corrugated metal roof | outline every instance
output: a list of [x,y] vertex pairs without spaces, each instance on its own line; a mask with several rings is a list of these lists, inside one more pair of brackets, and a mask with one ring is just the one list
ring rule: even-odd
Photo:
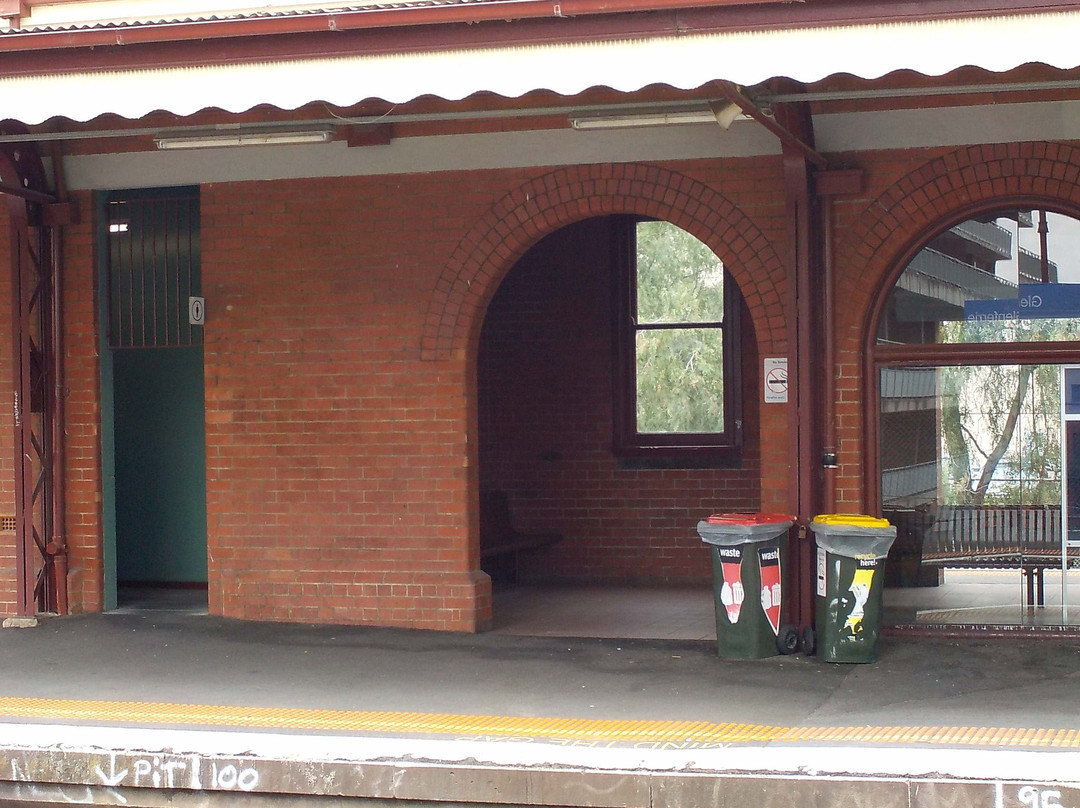
[[248,2],[231,3],[227,0],[204,2],[200,0],[101,0],[78,0],[71,2],[31,6],[29,15],[21,17],[18,28],[0,25],[0,33],[66,31],[209,22],[314,16],[376,10],[457,5],[481,5],[495,0],[404,0],[361,2],[308,4],[270,0],[255,7]]
[[1080,11],[1040,14],[799,29],[730,32],[608,41],[544,43],[526,46],[481,48],[248,63],[8,77],[0,79],[0,116],[35,125],[58,115],[82,122],[109,112],[134,119],[159,109],[185,116],[209,107],[237,113],[265,103],[288,111],[316,101],[347,107],[372,98],[401,104],[427,94],[455,101],[483,91],[513,98],[541,89],[571,97],[596,86],[629,93],[660,84],[691,90],[714,80],[728,80],[747,87],[781,75],[807,83],[844,73],[871,79],[903,69],[938,76],[967,65],[1001,73],[1026,63],[1040,62],[1060,69],[1080,67]]

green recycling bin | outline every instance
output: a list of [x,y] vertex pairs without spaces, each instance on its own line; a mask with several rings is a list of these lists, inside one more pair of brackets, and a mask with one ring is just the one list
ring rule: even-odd
[[714,601],[718,656],[731,659],[750,659],[774,656],[779,652],[791,653],[797,648],[797,632],[794,627],[781,624],[784,566],[787,550],[787,534],[794,520],[789,515],[728,513],[713,515],[698,523],[698,532],[703,542],[709,545],[712,560]]
[[817,542],[817,573],[815,607],[816,644],[818,655],[826,661],[840,663],[867,663],[875,661],[882,618],[885,558],[896,536],[896,528],[886,520],[864,515],[830,514],[817,516],[810,525]]

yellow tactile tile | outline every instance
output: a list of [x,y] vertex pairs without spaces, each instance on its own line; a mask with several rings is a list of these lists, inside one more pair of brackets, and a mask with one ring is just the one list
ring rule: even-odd
[[0,697],[0,720],[103,723],[138,726],[155,725],[317,731],[490,738],[511,737],[621,745],[674,744],[734,745],[739,744],[788,743],[910,745],[914,744],[977,747],[1080,748],[1080,734],[1075,730],[1021,728],[864,726],[860,727],[792,727],[696,721],[666,721],[548,718],[277,708],[142,702],[126,702]]

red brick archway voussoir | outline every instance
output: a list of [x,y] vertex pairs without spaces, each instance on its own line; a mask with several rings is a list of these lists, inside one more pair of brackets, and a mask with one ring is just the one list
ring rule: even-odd
[[866,304],[850,309],[867,312],[862,323],[850,322],[840,343],[843,349],[856,349],[862,338],[862,329],[870,327],[871,303],[878,295],[887,293],[900,269],[896,262],[907,252],[927,238],[941,223],[978,207],[1012,199],[1040,199],[1080,208],[1080,149],[1073,145],[1047,142],[1016,143],[966,146],[937,157],[909,173],[871,202],[837,251],[837,263],[844,276],[852,279],[852,297]]
[[[1047,142],[1014,143],[964,146],[939,155],[907,173],[868,203],[836,249],[837,282],[844,291],[845,304],[838,313],[836,343],[838,363],[847,369],[837,371],[838,377],[847,380],[842,393],[848,401],[864,401],[862,353],[866,337],[877,324],[873,320],[876,302],[890,291],[903,267],[904,260],[944,225],[1003,204],[1041,204],[1080,212],[1080,149],[1076,145]],[[842,430],[840,437],[847,463],[860,464],[865,424],[858,430]],[[854,469],[844,482],[853,493],[861,489],[862,469]],[[862,498],[850,492],[846,499],[856,503]]]
[[517,187],[496,203],[455,247],[432,291],[422,336],[421,355],[423,359],[448,359],[467,348],[470,337],[478,331],[478,321],[501,279],[527,249],[544,236],[564,226],[593,216],[624,213],[669,220],[709,245],[728,266],[743,293],[758,335],[771,335],[771,350],[782,349],[785,320],[782,302],[783,264],[770,242],[747,215],[713,188],[672,170],[640,164],[601,164],[557,169]]

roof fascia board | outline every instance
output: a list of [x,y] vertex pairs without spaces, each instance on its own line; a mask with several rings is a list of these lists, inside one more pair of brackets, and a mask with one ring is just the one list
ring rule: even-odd
[[[233,61],[232,44],[224,55],[221,40],[262,40],[257,58],[282,58],[355,52],[354,43],[341,41],[347,34],[382,29],[459,23],[498,22],[547,23],[529,26],[506,26],[497,44],[521,44],[570,38],[714,32],[939,19],[985,15],[1047,12],[1080,9],[1080,0],[863,0],[807,0],[798,4],[783,0],[759,0],[749,5],[742,0],[717,0],[705,7],[700,0],[544,0],[498,0],[494,2],[410,6],[260,18],[152,24],[97,26],[66,30],[13,30],[0,34],[0,56],[6,52],[95,48],[92,60],[100,66],[103,48],[116,45],[118,50],[140,45],[209,41],[200,63],[227,63]],[[448,41],[447,47],[490,42],[490,28],[483,35],[465,36],[463,42]],[[599,25],[582,28],[581,22],[602,18]],[[307,44],[294,44],[295,35],[306,35]],[[144,66],[159,64],[155,59],[146,59]],[[443,31],[439,39],[455,40]],[[106,67],[137,65],[118,62]],[[430,40],[416,47],[431,48]],[[408,45],[387,46],[397,51]]]
[[[741,121],[721,138],[716,136],[715,125],[693,125],[642,130],[540,130],[461,135],[433,135],[395,140],[388,146],[371,149],[348,148],[344,142],[311,146],[279,146],[205,150],[194,152],[125,152],[65,156],[64,161],[69,189],[78,190],[321,177],[326,178],[533,167],[601,162],[735,159],[754,156],[780,156],[780,142],[762,128]],[[920,149],[1034,140],[1075,140],[1080,138],[1080,102],[1039,102],[1012,104],[993,104],[972,108],[955,107],[814,115],[816,146],[838,163],[857,161],[859,153],[887,149]]]

